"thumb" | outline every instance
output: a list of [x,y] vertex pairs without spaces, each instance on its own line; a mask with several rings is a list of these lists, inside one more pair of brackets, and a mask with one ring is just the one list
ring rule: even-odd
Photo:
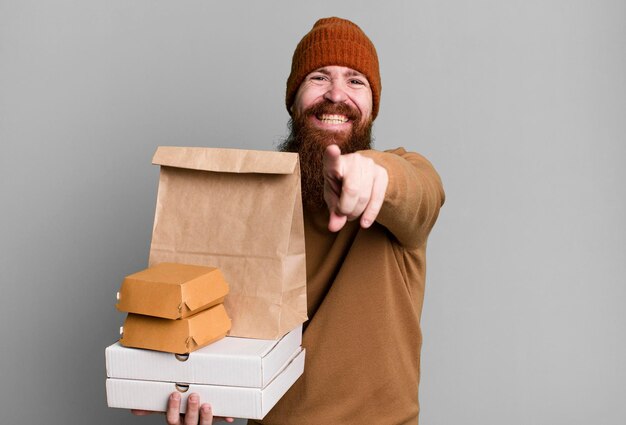
[[330,216],[328,226],[328,230],[332,232],[336,232],[342,229],[345,224],[347,221],[347,216],[343,215],[340,215],[335,212],[331,210],[330,212]]

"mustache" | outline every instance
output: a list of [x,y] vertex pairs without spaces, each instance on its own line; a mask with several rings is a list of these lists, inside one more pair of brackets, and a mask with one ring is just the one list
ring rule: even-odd
[[345,115],[348,119],[356,122],[360,122],[362,116],[359,110],[344,103],[334,103],[327,100],[324,100],[312,106],[303,111],[303,115],[308,117],[312,116],[316,116],[318,117],[324,114],[333,115],[331,114]]
[[[363,118],[361,113],[345,104],[336,104],[326,101],[320,103],[294,114],[288,123],[289,135],[278,147],[282,152],[295,152],[299,154],[300,162],[302,201],[307,210],[320,211],[325,209],[324,191],[323,160],[324,152],[329,143],[336,143],[340,146],[342,153],[351,153],[361,150],[371,149],[372,141],[372,120]],[[336,114],[345,115],[355,123],[350,130],[343,132],[331,132],[317,128],[311,122],[309,114]]]

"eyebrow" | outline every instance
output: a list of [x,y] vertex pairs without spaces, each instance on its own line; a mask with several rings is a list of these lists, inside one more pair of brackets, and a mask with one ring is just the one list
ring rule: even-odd
[[[346,77],[354,77],[354,76],[366,78],[365,75],[355,70],[351,69],[349,69],[345,74]],[[323,68],[316,69],[316,70],[312,72],[318,72],[328,76],[332,73],[329,72],[327,68],[323,67]]]
[[354,76],[361,77],[365,77],[365,75],[355,70],[350,69],[346,74],[346,76],[352,77]]

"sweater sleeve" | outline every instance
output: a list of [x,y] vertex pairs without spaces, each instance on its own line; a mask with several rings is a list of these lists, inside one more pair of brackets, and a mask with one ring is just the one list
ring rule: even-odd
[[444,204],[445,196],[440,177],[428,160],[420,154],[408,152],[403,148],[396,149],[382,152],[373,150],[359,151],[359,153],[370,158],[387,170],[389,179],[384,201],[376,221],[386,227],[404,247],[409,249],[416,248],[424,244],[438,216],[440,208]]

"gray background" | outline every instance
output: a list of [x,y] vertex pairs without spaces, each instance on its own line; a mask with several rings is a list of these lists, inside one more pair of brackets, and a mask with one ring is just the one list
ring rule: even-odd
[[139,0],[73,1],[0,0],[0,240],[1,424],[68,423],[161,424],[162,417],[134,418],[126,411],[106,408],[104,348],[115,340],[124,315],[114,310],[114,297],[123,277],[146,266],[159,169],[149,163],[157,145],[209,146],[272,149],[285,133],[284,86],[295,44],[319,17],[334,15],[350,18],[363,27],[378,47],[383,81],[381,112],[374,128],[379,149],[401,146],[424,153],[437,166],[449,197],[430,240],[428,282],[423,321],[424,337],[421,390],[422,424],[623,424],[626,417],[625,254],[626,60],[625,1],[494,1],[330,2],[234,2]]

